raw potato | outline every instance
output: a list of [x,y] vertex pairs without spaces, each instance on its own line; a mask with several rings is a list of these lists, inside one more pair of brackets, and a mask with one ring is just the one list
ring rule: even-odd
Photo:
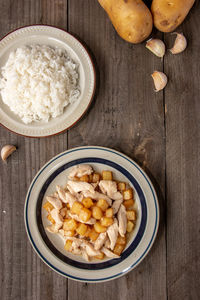
[[153,16],[154,22],[154,26],[159,30],[163,32],[171,32],[175,30],[183,21],[189,12],[195,1],[196,0],[161,0],[153,0],[152,4],[151,9]]
[[125,40],[131,43],[137,44],[141,42],[147,38],[150,34],[152,30],[152,17],[151,13],[147,7],[142,0],[98,0],[100,4],[104,9],[107,13],[114,27],[119,35]]

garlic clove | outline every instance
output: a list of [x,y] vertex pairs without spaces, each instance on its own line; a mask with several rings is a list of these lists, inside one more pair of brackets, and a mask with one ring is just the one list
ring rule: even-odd
[[149,40],[148,40],[146,44],[146,48],[149,49],[152,53],[161,58],[165,55],[165,45],[163,41],[159,39],[151,39]]
[[171,53],[173,54],[177,54],[182,52],[186,49],[187,45],[187,41],[185,37],[181,32],[181,34],[179,33],[174,32],[174,33],[171,34],[176,34],[177,36],[175,40],[174,45],[170,50]]
[[7,161],[6,160],[16,149],[17,148],[13,145],[5,145],[1,150],[1,157],[3,161]]
[[152,75],[151,73],[152,79],[153,77],[155,87],[155,91],[157,92],[165,88],[166,85],[168,80],[166,75],[162,72],[156,71],[154,71]]

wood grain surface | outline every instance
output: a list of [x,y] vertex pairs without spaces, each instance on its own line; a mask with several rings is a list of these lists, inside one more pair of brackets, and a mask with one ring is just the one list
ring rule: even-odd
[[[78,38],[85,44],[94,60],[97,74],[97,88],[93,103],[84,117],[68,132],[53,137],[40,139],[19,137],[0,127],[0,145],[13,144],[19,148],[9,159],[7,164],[0,162],[0,224],[1,228],[0,261],[0,291],[2,300],[26,300],[65,300],[100,299],[119,300],[129,299],[156,300],[196,300],[200,299],[200,207],[199,203],[200,151],[200,103],[199,99],[200,89],[199,31],[200,23],[200,9],[198,0],[185,21],[177,30],[185,34],[188,39],[188,47],[184,53],[174,56],[167,52],[163,62],[145,48],[145,43],[138,45],[131,45],[122,40],[115,32],[106,14],[96,0],[23,0],[13,1],[0,0],[1,17],[0,22],[0,38],[17,27],[33,24],[45,24],[54,25],[67,30]],[[50,158],[69,148],[85,145],[99,145],[113,148],[127,154],[142,166],[150,177],[158,194],[161,213],[161,220],[157,238],[150,253],[137,268],[124,277],[105,283],[91,284],[81,283],[66,279],[49,269],[34,252],[29,242],[25,231],[23,215],[24,201],[27,190],[35,174]],[[164,92],[155,93],[150,74],[155,70],[164,71],[170,79]],[[164,35],[154,30],[152,35],[164,39],[169,48],[172,44],[174,37],[169,34]]]

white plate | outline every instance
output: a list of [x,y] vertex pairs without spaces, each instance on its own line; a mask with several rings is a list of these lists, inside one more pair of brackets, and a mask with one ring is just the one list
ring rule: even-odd
[[[79,281],[96,282],[107,281],[121,276],[133,269],[142,261],[149,251],[155,239],[157,233],[159,222],[159,208],[156,193],[148,177],[140,167],[136,163],[126,156],[114,150],[101,147],[89,146],[71,149],[58,155],[48,162],[37,174],[33,180],[28,191],[25,204],[25,225],[29,239],[34,249],[43,261],[52,269],[62,275]],[[42,206],[45,196],[53,192],[57,183],[65,185],[69,170],[72,166],[81,163],[87,163],[92,165],[97,171],[108,170],[112,170],[116,179],[122,180],[128,182],[134,188],[137,207],[137,213],[138,217],[135,230],[125,250],[119,259],[113,259],[90,263],[83,261],[80,257],[70,254],[63,249],[64,244],[59,236],[46,232],[44,228],[47,224],[46,216]]]
[[54,27],[42,25],[34,25],[20,28],[10,33],[0,41],[0,68],[5,64],[11,51],[15,50],[17,48],[25,45],[42,44],[65,49],[74,61],[78,63],[79,65],[80,84],[81,94],[78,100],[74,103],[66,107],[63,114],[56,118],[52,119],[47,123],[41,121],[39,122],[33,122],[30,124],[24,124],[19,117],[12,112],[7,105],[3,103],[1,96],[0,97],[0,123],[8,129],[18,134],[33,137],[43,137],[57,134],[67,129],[75,124],[81,117],[87,109],[93,97],[95,88],[95,72],[93,64],[88,53],[84,47],[75,37],[63,30]]

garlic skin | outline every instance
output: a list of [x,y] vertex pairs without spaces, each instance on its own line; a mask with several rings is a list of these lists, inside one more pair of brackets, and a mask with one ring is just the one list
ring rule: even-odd
[[3,161],[7,161],[6,160],[16,149],[17,148],[13,145],[5,145],[1,150],[1,157]]
[[170,50],[171,53],[174,54],[178,54],[182,52],[186,49],[187,45],[187,41],[185,37],[181,32],[181,34],[176,32],[175,32],[171,34],[176,34],[177,36],[175,40],[174,45]]
[[146,48],[150,50],[152,53],[161,58],[165,55],[165,45],[163,41],[159,39],[151,39],[149,40],[148,40],[146,44]]
[[151,75],[154,81],[155,88],[155,92],[157,92],[163,89],[164,89],[167,84],[168,80],[166,75],[163,72],[155,71]]

